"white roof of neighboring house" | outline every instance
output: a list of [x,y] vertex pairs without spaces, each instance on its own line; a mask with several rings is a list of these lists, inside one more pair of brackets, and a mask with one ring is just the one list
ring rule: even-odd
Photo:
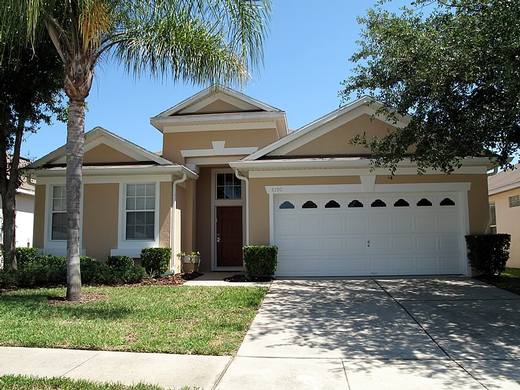
[[517,188],[520,188],[520,164],[516,164],[513,170],[508,170],[497,173],[488,177],[488,189],[489,195],[491,195],[506,191]]

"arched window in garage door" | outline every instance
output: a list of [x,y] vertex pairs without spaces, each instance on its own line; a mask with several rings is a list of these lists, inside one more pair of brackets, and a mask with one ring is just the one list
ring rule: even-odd
[[325,205],[325,208],[338,208],[340,207],[339,203],[334,200],[332,200],[328,201]]
[[315,202],[308,200],[310,201],[306,201],[302,206],[303,209],[313,209],[317,208],[317,206]]
[[425,198],[423,198],[417,202],[417,206],[422,207],[427,207],[432,206],[432,202]]
[[371,207],[386,207],[386,203],[380,199],[376,199],[373,203],[372,201]]
[[363,207],[363,203],[362,203],[358,200],[352,200],[348,205],[349,208],[361,208]]
[[394,207],[409,207],[409,203],[405,200],[401,198],[394,203]]
[[292,203],[288,201],[284,201],[284,202],[280,204],[279,208],[282,209],[294,209],[295,207]]
[[449,198],[445,198],[440,202],[440,206],[455,206],[455,202],[451,199]]

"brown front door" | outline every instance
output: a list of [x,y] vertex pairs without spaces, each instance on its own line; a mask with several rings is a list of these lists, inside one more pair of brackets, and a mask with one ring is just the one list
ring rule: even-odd
[[242,258],[242,206],[219,206],[216,213],[217,221],[216,220],[217,230],[216,238],[217,244],[217,267],[242,267],[243,263]]

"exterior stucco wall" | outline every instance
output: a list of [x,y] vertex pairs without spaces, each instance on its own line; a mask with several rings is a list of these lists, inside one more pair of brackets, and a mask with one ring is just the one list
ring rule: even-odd
[[163,134],[163,157],[178,163],[183,163],[184,159],[181,154],[181,150],[200,149],[213,149],[212,141],[225,141],[225,148],[250,147],[256,147],[260,148],[273,142],[278,139],[277,133],[275,129],[263,129],[259,130],[246,130],[240,131],[236,130],[218,131],[184,132]]
[[45,218],[45,203],[46,189],[45,185],[36,185],[35,188],[34,214],[33,241],[33,247],[39,248],[43,248],[44,244],[44,230]]
[[86,164],[109,163],[130,162],[137,161],[130,157],[125,154],[118,151],[109,146],[104,144],[100,144],[91,149],[84,154],[84,163]]
[[196,225],[195,247],[201,254],[201,271],[209,271],[211,268],[211,189],[211,168],[201,168],[199,172],[199,177],[196,183],[196,218],[195,226]]
[[494,203],[496,212],[496,225],[498,233],[506,233],[511,235],[510,258],[507,264],[508,267],[520,268],[520,207],[509,207],[509,196],[520,195],[520,187],[512,190],[492,195],[489,198],[490,203]]
[[162,247],[170,247],[170,213],[172,201],[172,182],[161,182],[160,185],[159,225],[159,245]]
[[101,261],[105,261],[110,254],[110,250],[117,247],[118,233],[118,216],[119,194],[119,184],[111,183],[109,184],[85,184],[83,192],[83,245],[87,256],[94,258]]
[[331,155],[369,154],[370,150],[360,145],[353,145],[349,142],[357,135],[361,135],[365,133],[368,139],[375,137],[382,137],[388,134],[392,129],[390,125],[380,120],[371,118],[369,115],[364,114],[311,141],[300,147],[287,153],[290,156]]
[[[360,176],[345,176],[343,177],[322,177],[288,178],[256,178],[250,179],[250,238],[251,244],[269,244],[269,198],[264,186],[335,184],[360,184]],[[402,175],[393,177],[377,176],[376,184],[432,183],[461,182],[471,182],[471,189],[468,194],[469,215],[470,233],[483,233],[487,230],[488,220],[487,175]]]

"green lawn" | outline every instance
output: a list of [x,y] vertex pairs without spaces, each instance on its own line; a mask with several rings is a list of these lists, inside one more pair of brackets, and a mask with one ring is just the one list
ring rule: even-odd
[[191,354],[228,355],[236,352],[267,290],[260,287],[192,287],[150,286],[126,287],[90,287],[83,290],[86,297],[98,295],[101,299],[72,304],[63,302],[51,303],[47,298],[65,296],[64,288],[32,289],[6,292],[0,295],[0,346],[50,347]]
[[498,287],[512,292],[520,295],[520,268],[507,268],[500,276],[496,276],[491,278],[479,278],[487,283],[492,284]]
[[8,375],[6,376],[0,376],[0,389],[13,390],[69,390],[160,390],[161,388],[157,386],[140,384],[133,386],[126,386],[118,384],[104,384],[87,381],[81,381],[62,378],[37,378],[25,376],[18,376]]

